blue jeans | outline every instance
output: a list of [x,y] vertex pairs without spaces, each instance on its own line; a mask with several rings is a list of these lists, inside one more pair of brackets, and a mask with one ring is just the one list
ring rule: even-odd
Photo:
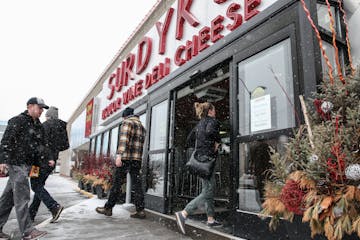
[[51,172],[51,169],[41,168],[40,170],[39,177],[35,178],[30,178],[31,186],[31,187],[35,194],[32,202],[29,208],[30,216],[30,217],[33,221],[38,211],[41,201],[43,202],[50,211],[59,204],[51,197],[51,196],[47,191],[45,188],[45,183],[47,179]]
[[187,204],[184,210],[190,215],[192,215],[195,211],[197,209],[202,205],[205,205],[205,210],[208,217],[214,217],[215,213],[214,208],[214,195],[215,181],[215,177],[213,173],[210,179],[205,179],[201,178],[202,188],[202,192],[197,197]]

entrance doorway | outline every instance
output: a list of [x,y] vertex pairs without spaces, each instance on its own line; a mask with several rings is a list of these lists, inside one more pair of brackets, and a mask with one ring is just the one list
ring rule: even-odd
[[[229,88],[229,63],[227,62],[219,65],[205,73],[197,75],[184,85],[179,88],[175,93],[174,130],[173,128],[174,146],[173,175],[172,204],[171,204],[173,212],[184,208],[187,203],[200,194],[202,188],[200,179],[185,170],[185,165],[191,154],[194,149],[195,142],[189,141],[188,137],[191,131],[199,121],[195,115],[194,102],[210,102],[216,107],[216,118],[220,123],[221,127],[220,132],[222,143],[217,160],[215,170],[215,179],[216,183],[215,192],[215,212],[221,212],[228,211],[230,192],[229,186],[230,178],[230,121]],[[205,213],[201,211],[198,213]]]

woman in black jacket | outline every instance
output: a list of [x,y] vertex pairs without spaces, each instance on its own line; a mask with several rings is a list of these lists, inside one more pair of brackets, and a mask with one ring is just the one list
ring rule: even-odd
[[[196,139],[196,149],[198,156],[204,155],[210,157],[215,158],[221,141],[220,134],[219,135],[220,126],[219,122],[215,119],[216,113],[214,105],[208,102],[203,103],[195,103],[196,115],[200,120],[195,129]],[[185,221],[188,215],[193,214],[200,205],[204,204],[207,216],[207,225],[211,227],[222,225],[214,219],[214,195],[215,179],[213,173],[209,179],[201,178],[202,184],[202,192],[186,206],[184,210],[174,213],[180,230],[185,235]]]

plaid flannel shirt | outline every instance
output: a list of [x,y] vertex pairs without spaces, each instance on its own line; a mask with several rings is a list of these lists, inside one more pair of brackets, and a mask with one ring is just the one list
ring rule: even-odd
[[118,154],[122,155],[121,156],[122,160],[135,160],[142,161],[143,147],[146,133],[145,129],[137,116],[133,116],[124,120],[120,128]]

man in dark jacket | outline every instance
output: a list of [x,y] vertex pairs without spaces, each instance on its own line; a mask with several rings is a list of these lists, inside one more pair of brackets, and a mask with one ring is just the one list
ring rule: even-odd
[[4,172],[8,168],[9,178],[7,184],[0,199],[0,238],[9,239],[8,235],[2,232],[3,227],[7,221],[13,207],[15,207],[19,228],[24,240],[37,239],[45,235],[46,232],[37,230],[33,226],[29,216],[28,203],[30,199],[30,190],[28,180],[29,172],[32,165],[37,164],[41,161],[47,161],[53,159],[49,151],[47,151],[47,147],[44,130],[39,120],[44,108],[49,108],[42,99],[34,97],[28,100],[27,105],[27,110],[19,115],[10,119],[1,141],[2,158],[0,160],[0,172]]
[[144,195],[141,182],[140,170],[141,168],[143,148],[145,137],[145,129],[140,121],[138,116],[134,115],[133,116],[134,110],[128,107],[124,111],[122,115],[125,118],[121,125],[119,137],[119,145],[115,162],[116,168],[111,189],[109,198],[104,207],[97,207],[96,211],[107,216],[112,216],[112,209],[115,205],[118,198],[121,192],[121,186],[123,183],[123,179],[126,179],[127,172],[130,172],[132,183],[135,189],[135,195],[134,200],[136,208],[136,213],[131,214],[130,217],[135,218],[139,218],[141,219],[146,217],[144,210]]
[[66,132],[66,123],[58,118],[58,109],[55,107],[50,107],[45,114],[46,120],[43,125],[48,142],[51,153],[54,157],[51,165],[45,164],[41,164],[40,167],[39,176],[35,178],[30,179],[32,189],[35,193],[32,203],[29,208],[30,216],[33,222],[38,211],[41,201],[45,204],[48,209],[52,214],[52,218],[51,223],[55,222],[59,217],[64,207],[57,203],[45,188],[45,183],[47,179],[56,166],[56,161],[58,158],[60,150],[66,150],[62,147],[64,142],[67,147],[69,146],[68,139]]

